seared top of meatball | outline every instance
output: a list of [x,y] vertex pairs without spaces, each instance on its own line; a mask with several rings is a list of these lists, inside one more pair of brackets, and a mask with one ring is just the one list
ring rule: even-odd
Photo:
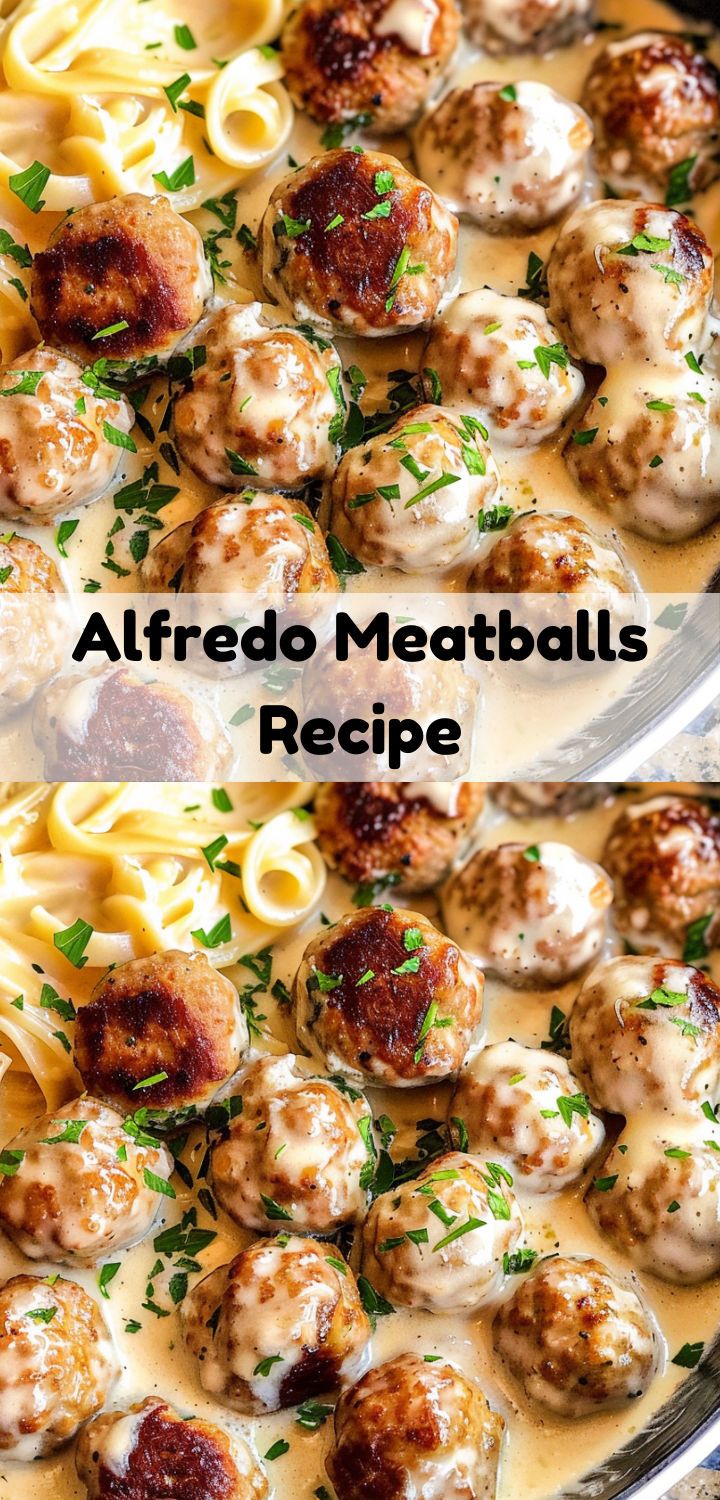
[[198,320],[211,283],[199,231],[173,210],[166,198],[133,194],[84,207],[65,218],[52,235],[47,249],[36,256],[33,265],[31,306],[43,336],[50,342],[93,361],[101,356],[131,360],[168,354]]
[[96,1418],[83,1431],[77,1445],[76,1462],[79,1475],[88,1487],[88,1500],[163,1500],[248,1500],[264,1500],[268,1489],[263,1473],[244,1444],[233,1443],[221,1429],[196,1418],[182,1417],[162,1399],[150,1397],[124,1411],[115,1411]]
[[0,537],[0,586],[5,594],[23,594],[34,591],[53,593],[63,591],[64,586],[55,563],[35,541],[11,532]]
[[606,593],[633,591],[634,579],[615,548],[596,533],[579,517],[557,513],[543,514],[530,512],[517,516],[494,543],[486,556],[473,571],[471,584],[478,592],[583,594],[601,603]]

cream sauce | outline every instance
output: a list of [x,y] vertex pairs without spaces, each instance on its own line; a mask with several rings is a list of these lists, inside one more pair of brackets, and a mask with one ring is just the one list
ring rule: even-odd
[[[596,1465],[642,1427],[685,1377],[670,1359],[686,1342],[709,1340],[720,1323],[720,1280],[689,1288],[672,1286],[639,1272],[638,1283],[660,1326],[668,1358],[645,1396],[623,1412],[571,1422],[545,1417],[542,1421],[520,1402],[494,1357],[490,1328],[493,1305],[471,1318],[436,1316],[413,1309],[380,1319],[372,1343],[373,1364],[405,1351],[443,1355],[476,1377],[492,1405],[501,1411],[510,1425],[502,1464],[499,1500],[543,1500],[574,1482],[580,1471]],[[146,1285],[156,1258],[151,1239],[127,1253],[102,1305],[125,1366],[110,1405],[126,1404],[156,1394],[246,1437],[261,1457],[282,1437],[290,1444],[288,1453],[266,1465],[276,1500],[309,1500],[325,1480],[323,1460],[331,1441],[331,1421],[314,1433],[301,1430],[291,1412],[249,1422],[222,1408],[201,1390],[196,1363],[184,1347],[177,1312],[162,1319],[143,1309]],[[526,1227],[522,1242],[541,1252],[589,1253],[626,1276],[629,1264],[593,1226],[582,1202],[582,1185],[568,1189],[552,1198],[530,1195],[517,1174],[515,1184]],[[489,1040],[504,1041],[510,1036],[529,1046],[547,1038],[551,1006],[569,1012],[579,982],[546,992],[510,990],[491,981],[486,985]],[[617,804],[562,818],[509,819],[488,817],[480,838],[487,847],[515,838],[527,845],[546,839],[570,842],[582,855],[598,861],[610,823],[618,811]],[[36,1500],[41,1491],[57,1500],[84,1500],[70,1451],[29,1468],[0,1464],[0,1500]],[[420,1090],[371,1091],[375,1115],[385,1110],[399,1126],[393,1153],[400,1158],[414,1153],[417,1119],[444,1119],[449,1097],[448,1086]],[[38,1096],[14,1073],[2,1084],[2,1142],[40,1108]],[[201,1207],[198,1223],[217,1230],[218,1238],[199,1256],[205,1273],[226,1262],[252,1238],[236,1228],[221,1212],[215,1225]],[[311,919],[304,930],[275,945],[273,975],[289,984],[316,923]],[[296,1046],[290,1017],[269,995],[261,997],[270,1033],[264,1048],[279,1054]],[[332,920],[349,908],[348,888],[333,876],[323,899],[323,912]],[[4,1241],[0,1242],[0,1279],[29,1267],[23,1258]],[[176,1180],[179,1200],[165,1220],[172,1222],[197,1200]],[[157,1304],[170,1306],[167,1270],[152,1279]],[[185,1158],[196,1173],[204,1153],[204,1141],[198,1141]],[[79,1271],[76,1278],[97,1295],[97,1272]],[[431,916],[438,917],[431,898],[417,903]],[[124,1332],[129,1319],[143,1324],[139,1332]]]

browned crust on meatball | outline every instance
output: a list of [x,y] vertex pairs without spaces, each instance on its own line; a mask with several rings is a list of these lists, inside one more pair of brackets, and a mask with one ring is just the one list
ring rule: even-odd
[[[224,1082],[235,1067],[229,1055],[228,1035],[235,1023],[224,986],[204,955],[169,951],[146,959],[132,960],[109,972],[96,988],[89,1003],[78,1010],[75,1034],[75,1062],[88,1091],[134,1111],[139,1105],[163,1109],[189,1104],[207,1093],[208,1084]],[[135,1093],[137,1083],[163,1072],[168,1077]]]
[[[97,1373],[90,1367],[98,1352],[95,1346],[109,1342],[109,1335],[96,1302],[75,1282],[59,1277],[52,1285],[35,1276],[20,1274],[9,1279],[0,1290],[0,1452],[13,1446],[15,1440],[7,1441],[3,1424],[3,1398],[6,1389],[12,1387],[16,1362],[26,1365],[30,1380],[33,1361],[32,1323],[17,1311],[16,1296],[45,1284],[47,1307],[56,1309],[47,1329],[48,1352],[45,1357],[45,1370],[37,1375],[37,1413],[23,1424],[22,1435],[38,1434],[51,1425],[53,1436],[46,1449],[50,1451],[72,1439],[79,1425],[100,1411],[108,1391],[101,1389]],[[66,1393],[72,1387],[72,1410]],[[64,1417],[52,1409],[66,1407]],[[107,1385],[112,1377],[109,1367]]]
[[[201,734],[191,701],[183,694],[161,683],[146,683],[121,667],[104,675],[95,698],[92,715],[82,739],[64,730],[59,714],[47,713],[45,703],[39,704],[34,725],[35,737],[45,750],[45,774],[48,780],[118,780],[183,781],[202,780],[218,771],[216,751]],[[229,741],[219,735],[220,760],[229,756]],[[68,691],[77,679],[68,679]]]
[[[31,307],[43,337],[49,342],[94,360],[100,356],[133,360],[166,349],[174,334],[178,338],[192,326],[201,312],[190,290],[198,271],[196,233],[163,199],[134,194],[77,210],[58,227],[46,250],[35,256],[31,284]],[[95,342],[97,332],[122,321],[127,327]]]
[[435,76],[448,64],[459,34],[461,19],[455,0],[438,0],[438,12],[429,37],[427,54],[412,52],[398,34],[378,35],[374,28],[388,9],[388,0],[307,0],[289,18],[282,39],[282,54],[289,91],[296,105],[320,121],[339,122],[361,114],[370,114],[372,124],[383,130],[399,129],[408,123],[422,106]]
[[[712,155],[713,146],[720,149],[720,72],[710,59],[699,53],[688,40],[670,33],[657,33],[649,40],[615,55],[610,47],[598,57],[586,80],[583,101],[597,128],[596,145],[603,168],[608,164],[614,176],[623,176],[612,168],[613,153],[625,149],[630,158],[628,176],[635,172],[663,186],[672,167],[694,155],[697,159],[689,179],[693,191],[705,187],[720,174],[720,160]],[[656,68],[664,71],[652,91],[648,86],[648,77]]]
[[[379,154],[339,148],[326,153],[280,184],[270,200],[270,212],[280,211],[309,228],[290,241],[282,232],[282,222],[275,226],[279,276],[291,255],[296,284],[304,277],[328,317],[334,321],[344,306],[372,327],[387,327],[415,307],[414,281],[425,279],[406,273],[393,290],[392,281],[402,256],[409,254],[408,266],[419,264],[429,267],[441,279],[448,275],[454,263],[455,241],[435,223],[433,192],[398,163]],[[389,217],[369,220],[366,216],[381,201],[375,187],[376,172],[392,168],[395,186],[384,198],[393,204]],[[325,227],[340,213],[344,221],[329,234]]]
[[375,881],[389,874],[400,877],[395,883],[406,890],[426,890],[443,878],[484,804],[485,784],[465,782],[459,790],[456,815],[450,818],[421,795],[415,796],[410,785],[374,782],[364,783],[327,783],[315,796],[315,813],[318,841],[325,860],[351,882]]
[[[649,808],[646,813],[631,815],[623,812],[613,825],[603,853],[603,864],[615,883],[617,916],[621,930],[642,939],[642,931],[631,921],[633,909],[646,909],[649,915],[649,930],[658,930],[682,944],[688,924],[709,913],[712,918],[704,935],[708,946],[716,941],[720,922],[720,817],[700,802],[678,798],[661,808]],[[683,830],[689,835],[688,845],[684,849],[673,842],[673,834]]]
[[[418,917],[413,913],[370,907],[343,918],[315,944],[310,963],[341,982],[323,995],[316,1012],[323,1051],[355,1060],[363,1072],[380,1063],[404,1079],[419,1078],[445,1062],[451,1072],[448,1050],[458,1049],[455,1067],[460,1067],[471,1031],[480,1019],[482,988],[471,989],[459,971],[464,955],[438,931],[419,928],[424,942],[410,953],[403,943],[406,932],[417,929]],[[451,1025],[431,1028],[421,1041],[423,1026],[433,1001],[438,1005],[438,1020],[453,1018]],[[416,971],[397,972],[415,956],[421,959]],[[314,975],[311,971],[306,987],[312,991]],[[371,979],[358,983],[369,970]],[[307,1029],[313,1030],[312,1014]]]
[[[271,503],[284,516],[283,537],[301,549],[301,558],[288,558],[283,564],[281,586],[284,596],[291,599],[299,592],[338,592],[339,581],[330,561],[324,538],[309,508],[303,501],[276,493],[263,492],[258,498],[264,503],[258,511],[248,504],[242,528],[235,534],[222,525],[221,513],[225,506],[243,503],[237,495],[231,495],[208,506],[192,524],[189,543],[183,565],[181,588],[185,591],[206,591],[207,585],[203,553],[208,549],[218,554],[219,566],[226,566],[253,553],[261,559],[266,553],[276,556],[275,544],[278,538],[277,517],[270,521],[264,504]],[[312,526],[304,526],[297,516],[305,517]]]
[[76,1459],[78,1473],[88,1486],[89,1500],[161,1500],[235,1500],[261,1500],[267,1493],[267,1485],[262,1482],[260,1472],[246,1479],[238,1471],[227,1435],[216,1426],[196,1418],[182,1418],[164,1402],[151,1397],[131,1407],[130,1412],[143,1416],[135,1426],[133,1447],[124,1459],[121,1474],[103,1462],[97,1446],[127,1413],[117,1412],[97,1418],[79,1437]]
[[22,594],[34,591],[51,593],[64,592],[64,585],[54,562],[37,543],[25,537],[12,534],[5,540],[0,540],[0,587],[4,594]]
[[[494,544],[484,561],[479,564],[472,576],[472,585],[478,592],[521,593],[573,593],[595,584],[598,579],[598,568],[591,530],[580,518],[554,516],[549,519],[542,515],[531,513],[518,518]],[[552,536],[562,532],[567,543],[557,551],[543,546],[543,536],[549,530]],[[619,563],[613,582],[624,591],[628,588],[628,582]]]

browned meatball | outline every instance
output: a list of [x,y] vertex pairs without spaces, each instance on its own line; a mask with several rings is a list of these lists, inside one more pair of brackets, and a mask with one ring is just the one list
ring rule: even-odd
[[111,1337],[95,1301],[78,1284],[59,1278],[52,1284],[38,1276],[18,1275],[7,1281],[0,1293],[0,1454],[23,1463],[52,1453],[70,1441],[83,1423],[101,1410],[119,1371]]
[[462,0],[466,28],[472,40],[489,52],[499,54],[528,51],[541,53],[556,47],[566,45],[589,30],[595,11],[595,0]]
[[464,782],[453,784],[367,782],[363,783],[332,782],[324,784],[315,797],[315,816],[319,846],[326,861],[350,882],[395,885],[406,891],[424,891],[432,888],[443,878],[462,849],[482,809],[485,789],[482,783]]
[[329,1080],[301,1073],[294,1056],[262,1056],[244,1069],[235,1082],[233,1092],[243,1106],[222,1139],[212,1148],[210,1170],[214,1195],[230,1216],[243,1227],[270,1232],[278,1221],[278,1208],[295,1233],[330,1234],[347,1225],[361,1222],[368,1208],[368,1185],[374,1169],[373,1118],[365,1097],[354,1090],[348,1095]]
[[30,592],[53,593],[62,590],[63,585],[55,563],[36,542],[10,531],[0,536],[0,585],[4,595],[17,594],[26,594]]
[[35,693],[61,666],[67,637],[73,627],[65,609],[64,586],[54,562],[37,543],[10,531],[0,537],[0,714],[25,704]]
[[198,230],[172,209],[166,198],[133,194],[86,206],[65,218],[54,232],[46,250],[34,257],[31,290],[31,307],[44,339],[90,363],[102,357],[135,361],[151,356],[166,357],[197,322],[213,285]]
[[371,1371],[341,1398],[335,1412],[335,1441],[326,1465],[339,1500],[404,1500],[410,1496],[422,1496],[422,1500],[494,1500],[505,1420],[490,1408],[478,1386],[448,1363],[428,1363],[416,1354],[403,1354]]
[[458,226],[455,216],[395,158],[377,153],[338,149],[326,153],[284,178],[273,191],[261,228],[264,283],[270,295],[300,323],[309,321],[328,333],[337,330],[378,337],[426,324],[435,314],[456,259]]
[[297,594],[338,591],[338,580],[330,561],[322,533],[305,503],[279,494],[258,493],[248,488],[243,495],[227,495],[204,508],[191,523],[183,523],[161,540],[144,562],[141,574],[148,591],[164,591],[179,577],[179,592],[203,594],[249,592],[262,601],[292,601]]
[[78,1011],[75,1035],[75,1061],[87,1090],[131,1112],[141,1105],[168,1111],[192,1105],[203,1108],[236,1070],[248,1043],[248,1029],[233,983],[213,969],[204,954],[170,951],[129,961],[108,972],[94,990],[90,1002]]
[[364,1312],[353,1273],[339,1255],[312,1240],[283,1235],[258,1241],[225,1266],[221,1266],[193,1288],[181,1307],[187,1347],[198,1358],[200,1379],[204,1389],[222,1404],[242,1413],[259,1414],[294,1406],[355,1380],[367,1366],[370,1323]]
[[231,751],[230,742],[214,711],[195,696],[194,700],[177,689],[159,682],[147,683],[127,669],[120,667],[106,671],[58,677],[37,702],[33,719],[33,736],[45,753],[44,773],[48,780],[206,781],[216,779],[227,766]]
[[99,1416],[82,1431],[76,1449],[76,1470],[87,1488],[87,1500],[161,1500],[165,1497],[178,1500],[265,1500],[269,1490],[264,1473],[243,1440],[234,1435],[232,1439],[221,1428],[198,1418],[184,1417],[162,1400],[151,1397],[128,1408]]
[[694,192],[707,186],[720,175],[720,74],[714,64],[680,34],[660,32],[640,32],[610,43],[595,61],[586,79],[582,100],[596,127],[596,162],[599,173],[616,194],[664,200],[671,203],[687,203]]
[[340,0],[304,0],[290,15],[282,36],[282,55],[288,87],[295,104],[319,121],[341,123],[364,115],[375,132],[401,131],[421,110],[435,82],[448,65],[458,37],[461,19],[455,0]]
[[614,823],[604,849],[603,864],[615,882],[615,919],[621,931],[635,947],[644,951],[686,955],[691,962],[703,956],[716,939],[720,900],[720,818],[701,802],[679,797],[661,797],[626,808]]
[[661,1361],[661,1339],[653,1319],[633,1285],[619,1280],[601,1263],[591,1258],[553,1256],[539,1262],[499,1311],[494,1322],[495,1348],[531,1401],[562,1417],[583,1417],[599,1411],[622,1408],[645,1393]]
[[517,817],[557,816],[563,818],[609,798],[614,791],[614,784],[601,782],[594,783],[520,782],[501,782],[493,784],[491,790],[493,801],[504,810]]
[[356,1079],[379,1080],[398,1087],[418,1086],[432,1079],[454,1076],[461,1066],[482,1011],[483,977],[462,951],[439,932],[425,917],[410,911],[371,907],[348,914],[332,927],[320,931],[307,948],[295,979],[293,992],[297,1030],[304,1047],[330,1069]]
[[40,1117],[13,1138],[7,1147],[17,1164],[11,1174],[0,1178],[0,1226],[30,1259],[92,1266],[146,1237],[163,1202],[163,1190],[173,1171],[173,1160],[165,1147],[129,1135],[120,1114],[86,1095]]
[[572,594],[575,606],[623,608],[622,596],[632,592],[636,585],[632,574],[613,544],[593,531],[581,518],[562,514],[539,514],[531,512],[518,516],[498,538],[470,575],[467,587],[480,593],[505,593]]

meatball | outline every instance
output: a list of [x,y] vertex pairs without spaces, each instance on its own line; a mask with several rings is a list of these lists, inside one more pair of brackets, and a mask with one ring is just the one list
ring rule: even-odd
[[397,1087],[410,1087],[453,1076],[459,1071],[482,1013],[483,977],[464,953],[417,912],[370,906],[346,915],[330,928],[321,930],[307,947],[294,982],[293,998],[298,1036],[308,1052],[332,1070],[356,1080],[378,1081]]
[[136,1110],[139,1105],[171,1111],[192,1106],[203,1109],[238,1068],[249,1041],[248,1029],[234,984],[213,968],[204,953],[170,951],[128,961],[109,971],[94,989],[89,1003],[79,1008],[75,1031],[75,1061],[86,1089],[123,1109]]
[[326,1393],[357,1378],[368,1365],[371,1326],[362,1306],[354,1275],[338,1253],[310,1240],[283,1234],[274,1239],[258,1241],[196,1285],[181,1305],[187,1347],[198,1359],[201,1385],[214,1399],[236,1411],[255,1415],[290,1407]]
[[183,523],[160,542],[149,555],[140,573],[145,585],[151,592],[165,591],[179,576],[179,591],[194,593],[252,593],[261,601],[291,602],[297,594],[338,591],[338,580],[330,561],[323,536],[306,505],[299,499],[247,490],[244,494],[224,496],[201,511],[191,523]]
[[606,914],[613,898],[612,887],[603,870],[565,844],[546,841],[525,848],[521,843],[506,843],[494,849],[481,849],[448,881],[441,896],[446,929],[455,941],[463,943],[484,969],[517,988],[561,985],[586,968],[600,954],[606,935]]
[[412,573],[450,568],[475,548],[479,540],[478,521],[499,495],[498,470],[486,442],[487,430],[472,416],[455,417],[435,405],[424,405],[402,415],[390,429],[345,453],[332,484],[328,528],[352,554],[368,565],[393,567]]
[[515,781],[495,783],[491,787],[493,801],[501,808],[516,817],[558,816],[563,819],[611,797],[614,789],[614,783],[602,783],[530,782]]
[[636,579],[612,542],[600,536],[578,517],[561,513],[542,514],[528,512],[517,516],[492,544],[470,575],[467,587],[481,593],[571,595],[575,609],[581,604],[592,609],[608,607],[623,615],[627,612],[628,596],[638,588]]
[[577,210],[561,229],[547,264],[550,317],[574,357],[606,366],[622,362],[659,364],[669,354],[685,354],[706,341],[708,315],[713,289],[713,254],[701,230],[680,212],[635,201],[611,200],[592,203]]
[[78,1284],[59,1278],[51,1285],[46,1279],[22,1274],[9,1279],[0,1291],[0,1454],[23,1463],[48,1455],[69,1443],[83,1423],[101,1410],[119,1372],[111,1337],[95,1301]]
[[173,210],[165,196],[149,197],[133,194],[86,206],[65,217],[50,238],[47,249],[34,257],[31,286],[31,308],[44,339],[89,363],[105,357],[129,361],[166,358],[197,323],[213,285],[199,230]]
[[36,542],[9,532],[0,537],[0,715],[26,704],[61,666],[64,652],[64,636],[69,623],[63,598],[64,586],[54,562]]
[[682,1131],[659,1135],[640,1119],[625,1131],[587,1193],[587,1207],[596,1225],[639,1268],[672,1283],[689,1285],[703,1282],[720,1272],[720,1160],[718,1142],[701,1140],[709,1128],[689,1135]]
[[0,1226],[30,1259],[92,1266],[145,1237],[154,1223],[163,1193],[152,1182],[168,1183],[173,1169],[172,1157],[161,1144],[154,1146],[130,1124],[126,1130],[121,1114],[85,1095],[34,1121],[10,1142],[8,1148],[17,1166],[0,1180]]
[[459,34],[461,18],[455,0],[351,0],[339,6],[336,0],[305,0],[292,11],[283,31],[281,50],[287,84],[294,103],[318,121],[341,124],[363,116],[375,133],[402,131],[423,108],[437,80],[449,65]]
[[606,1137],[602,1121],[591,1112],[589,1102],[564,1058],[544,1049],[525,1047],[511,1040],[487,1047],[475,1055],[463,1071],[449,1107],[449,1120],[454,1132],[474,1155],[494,1154],[508,1163],[534,1193],[556,1192],[581,1178]]
[[453,408],[466,408],[481,415],[492,440],[518,448],[533,447],[557,433],[585,391],[583,375],[571,362],[544,309],[531,301],[505,296],[488,288],[463,294],[455,300],[433,326],[423,359],[427,384],[439,380],[444,404]]
[[624,1407],[646,1392],[662,1360],[662,1341],[650,1312],[632,1283],[619,1280],[606,1266],[591,1258],[554,1256],[539,1261],[499,1311],[494,1321],[494,1347],[522,1388],[528,1400],[563,1418],[577,1418]]
[[33,735],[45,754],[44,771],[47,780],[207,781],[217,779],[227,767],[231,752],[230,742],[214,711],[196,696],[192,699],[175,688],[156,682],[148,683],[121,666],[110,670],[58,677],[38,699],[33,716]]
[[483,808],[485,788],[482,783],[465,782],[447,783],[330,782],[321,787],[315,795],[314,813],[319,847],[327,863],[349,881],[370,886],[396,886],[405,892],[429,891],[443,878],[468,839]]
[[687,1104],[720,1099],[720,989],[701,970],[673,961],[629,955],[602,963],[589,975],[574,1004],[569,1022],[572,1067],[595,1107],[630,1116],[645,1108],[674,1113]]
[[462,0],[466,28],[472,40],[487,52],[501,54],[523,51],[544,52],[570,43],[590,29],[595,11],[595,0]]
[[0,517],[29,522],[47,522],[71,509],[91,502],[105,492],[114,480],[135,417],[123,396],[113,399],[95,394],[83,381],[81,366],[55,351],[41,346],[22,354],[0,374],[0,394],[7,398],[0,408]]
[[259,1058],[239,1076],[235,1084],[243,1107],[211,1154],[211,1178],[215,1197],[237,1223],[247,1228],[270,1232],[279,1217],[292,1223],[294,1233],[331,1234],[346,1225],[362,1222],[368,1207],[368,1188],[375,1157],[372,1115],[363,1095],[346,1094],[328,1080],[303,1075],[292,1056]]
[[615,883],[615,922],[635,949],[678,955],[695,950],[694,957],[703,956],[717,937],[720,912],[720,818],[708,805],[686,798],[667,796],[628,806],[613,823],[603,854],[603,863]]
[[339,1500],[376,1500],[380,1497],[422,1496],[422,1500],[494,1500],[505,1420],[489,1406],[478,1385],[448,1363],[428,1363],[416,1354],[404,1353],[371,1371],[356,1385],[342,1395],[335,1412],[335,1441],[325,1464]]
[[495,1162],[485,1162],[458,1152],[450,1152],[432,1161],[419,1176],[376,1199],[364,1226],[362,1241],[362,1269],[374,1288],[394,1303],[442,1313],[475,1311],[495,1296],[503,1280],[503,1257],[517,1246],[524,1224],[511,1188],[512,1176]]
[[197,1418],[184,1417],[162,1400],[151,1396],[127,1409],[96,1417],[81,1433],[76,1450],[77,1472],[87,1487],[87,1500],[142,1500],[162,1493],[176,1500],[222,1500],[265,1500],[269,1490],[266,1478],[246,1444],[234,1434],[232,1439],[217,1426]]
[[[581,493],[606,513],[613,523],[660,542],[683,541],[708,527],[720,514],[720,382],[692,377],[665,383],[656,377],[644,387],[623,367],[605,381],[563,451],[567,466]],[[694,382],[695,394],[687,387]]]
[[694,192],[711,184],[720,174],[720,75],[714,64],[681,35],[661,32],[636,33],[609,44],[594,62],[585,83],[582,100],[594,123],[596,135],[596,161],[599,174],[615,193],[672,202],[688,202]]
[[329,151],[283,179],[273,191],[261,228],[264,282],[268,292],[298,321],[308,321],[325,331],[343,331],[368,336],[383,336],[424,325],[434,316],[456,259],[458,222],[426,185],[419,181],[393,157],[367,151],[360,154],[348,148]]
[[312,481],[331,477],[336,461],[338,429],[342,427],[344,404],[341,363],[332,345],[280,324],[274,310],[257,303],[247,306],[231,304],[218,310],[204,340],[207,358],[174,405],[174,429],[178,449],[191,469],[209,483],[244,491],[249,485],[263,489],[298,490]]
[[593,131],[585,111],[543,83],[528,80],[510,84],[480,81],[464,88],[453,89],[421,122],[415,133],[414,146],[419,174],[455,213],[467,216],[489,232],[528,233],[545,227],[574,207],[582,189]]

